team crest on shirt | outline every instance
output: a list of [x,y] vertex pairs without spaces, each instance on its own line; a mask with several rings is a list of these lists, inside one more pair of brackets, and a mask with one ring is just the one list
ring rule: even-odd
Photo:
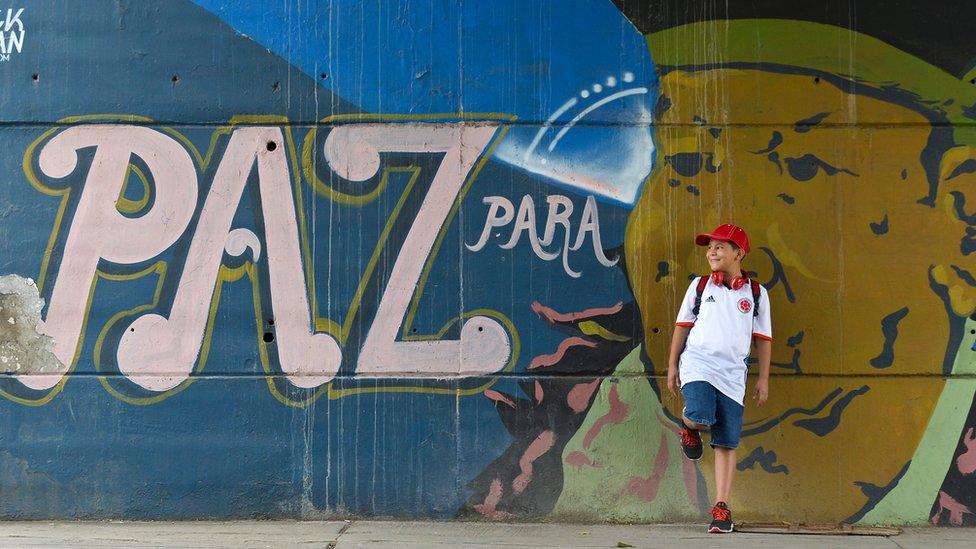
[[743,298],[738,302],[738,306],[739,310],[743,313],[749,313],[752,309],[752,302],[748,299]]

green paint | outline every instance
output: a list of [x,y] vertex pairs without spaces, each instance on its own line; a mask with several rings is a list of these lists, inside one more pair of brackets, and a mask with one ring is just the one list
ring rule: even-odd
[[585,321],[579,323],[578,326],[582,333],[586,335],[596,336],[605,340],[622,342],[629,341],[631,338],[614,333],[610,331],[601,325],[594,321]]
[[[637,347],[617,367],[615,377],[604,380],[584,422],[563,452],[564,474],[564,488],[550,518],[572,520],[595,520],[617,522],[651,522],[693,520],[699,518],[699,512],[690,502],[685,488],[682,471],[683,456],[676,436],[662,425],[657,416],[665,417],[659,400],[644,375],[644,366],[639,357],[642,348]],[[649,503],[634,495],[623,492],[632,477],[649,478],[652,473],[662,434],[665,438],[668,463],[655,499]],[[582,448],[584,437],[597,420],[609,412],[609,395],[612,387],[616,388],[619,399],[628,406],[628,416],[622,423],[605,425],[587,451]],[[587,458],[600,463],[602,467],[583,466],[578,468],[565,462],[573,452],[583,452]]]
[[951,375],[955,376],[962,375],[976,375],[976,334],[972,333],[976,330],[976,320],[968,319],[963,329],[964,334],[960,346],[953,364]]
[[930,520],[930,511],[950,466],[971,405],[976,394],[976,379],[956,379],[954,376],[976,374],[976,354],[973,350],[976,338],[970,331],[976,330],[976,321],[968,320],[965,326],[965,335],[955,359],[951,376],[944,388],[924,434],[918,445],[909,469],[893,490],[858,522],[869,525],[886,524],[923,524]]

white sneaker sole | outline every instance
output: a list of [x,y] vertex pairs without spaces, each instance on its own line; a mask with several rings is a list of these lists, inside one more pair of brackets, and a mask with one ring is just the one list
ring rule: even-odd
[[734,528],[734,522],[729,528],[728,530],[724,530],[718,527],[710,527],[708,531],[708,533],[729,533],[733,532]]

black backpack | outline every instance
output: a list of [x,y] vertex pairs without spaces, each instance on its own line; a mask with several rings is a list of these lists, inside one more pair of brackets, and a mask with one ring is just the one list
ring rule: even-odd
[[[699,313],[702,300],[703,293],[710,279],[710,276],[701,276],[696,287],[696,295],[694,307],[692,313],[697,317]],[[753,316],[757,317],[759,313],[760,299],[761,294],[760,285],[757,281],[750,279],[749,281],[751,286],[752,294],[754,299]]]

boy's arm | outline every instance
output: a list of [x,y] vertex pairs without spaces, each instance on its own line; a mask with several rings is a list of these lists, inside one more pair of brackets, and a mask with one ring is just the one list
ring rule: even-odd
[[756,345],[759,368],[759,375],[754,396],[758,406],[763,406],[766,402],[768,398],[768,389],[771,355],[771,341],[767,339],[756,338]]
[[678,368],[678,360],[684,348],[691,326],[676,325],[673,332],[668,363],[667,381],[670,392],[676,396],[680,386],[680,382]]
[[755,342],[759,367],[759,375],[754,396],[758,406],[763,406],[768,398],[768,391],[770,364],[771,360],[772,332],[769,296],[765,288],[761,287],[759,316],[755,318],[753,329],[753,338]]
[[680,383],[678,367],[679,358],[684,349],[688,335],[698,317],[694,311],[697,293],[696,289],[699,278],[694,278],[689,286],[683,298],[678,312],[672,337],[668,363],[668,376],[667,383],[671,394],[676,395],[680,388]]

